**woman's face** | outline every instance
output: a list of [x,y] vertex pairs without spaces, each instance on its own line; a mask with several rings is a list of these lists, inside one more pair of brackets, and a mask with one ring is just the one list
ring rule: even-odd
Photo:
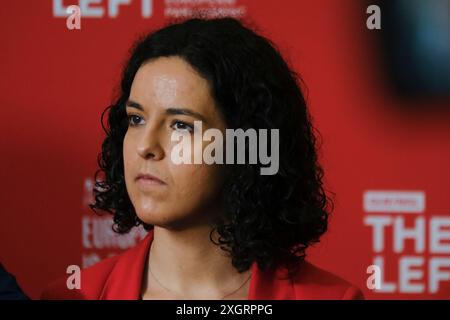
[[[129,125],[123,143],[123,149],[125,180],[128,194],[138,216],[144,223],[171,228],[183,228],[198,222],[202,223],[218,212],[214,205],[218,205],[218,199],[224,176],[223,168],[218,164],[209,165],[204,163],[200,164],[175,164],[171,158],[172,148],[180,142],[171,140],[172,132],[177,131],[185,138],[191,139],[193,149],[194,121],[202,121],[202,130],[216,128],[225,133],[225,123],[220,115],[210,91],[209,83],[196,72],[189,64],[179,57],[161,57],[143,64],[135,75],[126,109]],[[161,180],[162,184],[153,180],[137,179],[139,174],[149,174]],[[202,142],[199,146],[203,149],[211,142]]]

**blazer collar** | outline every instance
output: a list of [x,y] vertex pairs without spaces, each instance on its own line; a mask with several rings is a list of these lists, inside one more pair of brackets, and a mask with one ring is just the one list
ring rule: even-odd
[[[106,282],[99,299],[111,299],[140,300],[141,287],[145,265],[153,238],[153,230],[150,230],[145,238],[134,247],[126,251],[119,257]],[[292,281],[288,279],[284,279],[288,272],[283,268],[279,268],[275,271],[262,271],[254,261],[251,266],[251,274],[248,300],[285,300],[296,299],[295,291]]]

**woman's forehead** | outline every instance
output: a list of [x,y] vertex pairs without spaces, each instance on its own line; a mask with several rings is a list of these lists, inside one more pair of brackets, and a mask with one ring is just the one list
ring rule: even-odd
[[145,109],[148,107],[166,109],[176,106],[189,108],[208,116],[212,116],[216,113],[214,100],[208,82],[202,77],[186,62],[182,59],[177,57],[162,57],[143,64],[139,69],[133,81],[130,94],[130,99],[142,105]]

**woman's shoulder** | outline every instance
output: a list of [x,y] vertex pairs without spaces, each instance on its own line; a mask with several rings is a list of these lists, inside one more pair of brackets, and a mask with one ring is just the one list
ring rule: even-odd
[[303,260],[299,263],[296,275],[289,275],[288,268],[281,265],[274,269],[261,270],[255,262],[252,267],[252,277],[254,278],[251,284],[251,288],[249,298],[259,300],[351,300],[364,299],[363,295],[360,289],[348,281],[337,275],[321,268],[307,260]]
[[297,299],[318,299],[349,300],[357,300],[364,299],[362,291],[355,285],[341,277],[331,272],[321,268],[314,264],[306,260],[301,263],[301,264],[298,274],[294,277],[292,282]]
[[47,286],[41,295],[41,299],[87,299],[91,300],[116,298],[125,299],[133,299],[139,295],[140,285],[140,281],[152,238],[152,233],[150,232],[135,246],[128,249],[121,253],[103,260],[90,267],[81,270],[80,277],[80,288],[74,289],[69,289],[67,283],[70,276],[58,280]]
[[90,300],[105,299],[135,299],[139,297],[140,291],[140,283],[146,260],[153,237],[153,232],[148,232],[143,239],[134,246],[126,250],[121,253],[103,260],[90,267],[81,270],[80,275],[80,288],[69,289],[68,282],[73,275],[69,275],[54,282],[47,286],[43,291],[41,295],[41,299],[86,299]]

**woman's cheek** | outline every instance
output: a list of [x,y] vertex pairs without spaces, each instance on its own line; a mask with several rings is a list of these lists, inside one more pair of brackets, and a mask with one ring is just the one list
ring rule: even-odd
[[202,164],[200,165],[179,165],[180,168],[174,176],[175,178],[177,189],[177,197],[185,199],[189,201],[204,201],[209,200],[217,191],[222,181],[217,166],[213,165]]

